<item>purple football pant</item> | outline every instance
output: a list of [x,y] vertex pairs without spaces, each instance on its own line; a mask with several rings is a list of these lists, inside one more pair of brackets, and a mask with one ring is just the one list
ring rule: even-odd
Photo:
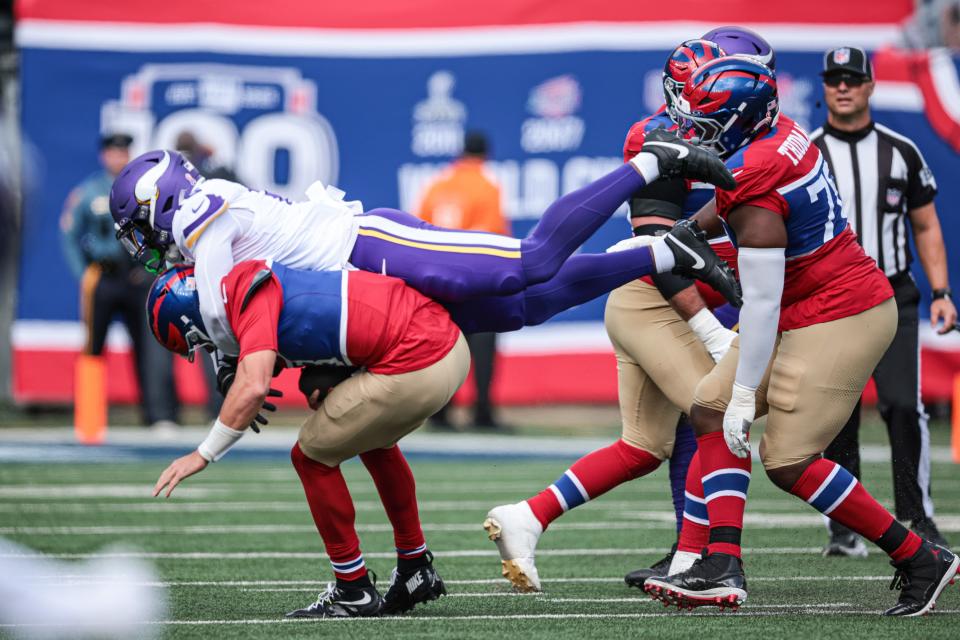
[[530,286],[520,293],[507,296],[492,296],[473,298],[465,301],[445,304],[455,322],[464,334],[484,332],[506,332],[542,323],[564,310],[589,301],[640,277],[650,274],[654,270],[652,254],[647,246],[615,253],[575,255],[567,260],[552,279]]
[[451,230],[431,225],[407,213],[393,209],[375,209],[358,217],[360,228],[349,260],[356,268],[398,277],[417,290],[437,300],[456,302],[479,296],[506,296],[520,292],[529,286],[549,280],[556,274],[567,259],[637,190],[645,185],[645,181],[631,165],[623,165],[600,179],[558,199],[544,213],[540,221],[525,239],[517,239],[490,233]]

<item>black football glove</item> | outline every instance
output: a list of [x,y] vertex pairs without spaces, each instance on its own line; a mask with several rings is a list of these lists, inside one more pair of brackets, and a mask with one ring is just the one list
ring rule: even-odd
[[710,183],[722,189],[730,190],[735,188],[736,182],[730,171],[719,157],[706,149],[695,146],[681,139],[675,134],[662,129],[655,129],[647,134],[641,151],[653,154],[657,159],[661,178],[682,177]]
[[[225,398],[236,377],[238,362],[237,357],[220,354],[215,360],[216,366],[217,389]],[[255,433],[260,433],[259,424],[266,425],[270,421],[263,415],[263,411],[275,412],[277,408],[276,405],[270,402],[264,401],[262,405],[262,411],[257,413],[254,420],[249,426]],[[282,397],[283,393],[277,389],[269,388],[267,395],[269,397]]]
[[322,402],[335,386],[353,375],[358,368],[338,365],[307,365],[302,368],[298,384],[299,388],[309,403],[311,395],[319,389],[320,393],[318,401]]

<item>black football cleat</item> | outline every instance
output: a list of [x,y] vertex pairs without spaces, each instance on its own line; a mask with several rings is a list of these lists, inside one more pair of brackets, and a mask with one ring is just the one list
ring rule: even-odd
[[947,548],[949,544],[940,532],[936,524],[932,518],[925,517],[923,518],[914,519],[911,523],[910,529],[923,539],[935,544]]
[[847,528],[831,521],[830,530],[830,538],[828,543],[823,549],[821,554],[825,557],[841,557],[864,558],[868,557],[869,553],[868,549],[862,539],[858,535]]
[[427,550],[427,564],[409,572],[401,573],[395,568],[392,573],[389,587],[384,597],[383,614],[388,615],[395,615],[411,611],[415,606],[438,598],[446,593],[444,582],[432,565],[433,555]]
[[663,601],[665,606],[676,605],[678,609],[712,605],[723,609],[728,607],[735,611],[743,604],[747,597],[746,581],[741,560],[733,555],[718,553],[708,554],[704,553],[687,571],[670,576],[655,576],[646,580],[644,590],[654,598]]
[[709,183],[725,190],[735,189],[736,182],[731,172],[717,155],[707,149],[701,148],[681,139],[674,133],[661,129],[657,129],[647,133],[641,151],[653,154],[657,159],[661,177],[681,177]]
[[675,224],[671,230],[663,236],[675,259],[673,273],[701,280],[723,295],[734,307],[742,306],[742,291],[739,283],[727,263],[718,257],[708,243],[705,235],[696,222],[691,220],[681,220]]
[[623,578],[627,586],[643,589],[645,581],[650,577],[667,575],[672,561],[677,549],[677,543],[674,543],[670,551],[662,558],[647,568],[642,568],[629,573]]
[[329,583],[326,591],[320,594],[316,602],[304,608],[287,613],[285,618],[340,618],[363,617],[377,617],[381,615],[384,601],[374,585],[353,589],[342,589],[334,583]]
[[924,615],[934,608],[937,598],[946,586],[955,582],[960,566],[960,559],[947,549],[924,540],[919,550],[910,558],[900,563],[890,562],[897,569],[889,589],[900,589],[900,595],[897,604],[884,612],[884,616],[894,616],[911,617]]

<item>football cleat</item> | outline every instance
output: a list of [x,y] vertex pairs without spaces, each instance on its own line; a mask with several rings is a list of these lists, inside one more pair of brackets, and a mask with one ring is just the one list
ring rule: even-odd
[[641,151],[649,153],[656,157],[661,177],[681,177],[713,184],[724,190],[731,190],[735,188],[736,182],[731,172],[716,154],[705,148],[698,147],[683,140],[675,133],[660,129],[656,129],[647,133]]
[[415,606],[438,598],[446,593],[444,582],[432,565],[433,553],[426,551],[427,564],[409,572],[400,573],[396,567],[392,571],[389,587],[384,597],[383,614],[388,615],[395,615],[412,610]]
[[495,507],[489,511],[483,525],[490,539],[496,543],[502,562],[502,575],[520,592],[541,592],[541,584],[535,564],[535,550],[543,528],[525,501],[519,503]]
[[384,601],[374,585],[356,589],[342,589],[334,583],[328,583],[326,591],[320,594],[316,602],[304,608],[287,613],[285,618],[339,618],[362,617],[376,617],[382,614]]
[[677,545],[675,542],[670,551],[662,558],[647,568],[642,568],[631,572],[626,575],[624,579],[627,586],[643,589],[644,583],[646,579],[654,576],[664,576],[669,574],[669,569],[674,556],[677,550]]
[[718,553],[704,554],[686,571],[675,575],[652,577],[645,582],[644,590],[655,599],[659,599],[668,606],[673,604],[681,609],[709,605],[736,610],[747,598],[746,582],[741,560],[733,555]]
[[676,259],[673,273],[701,280],[723,295],[731,305],[739,308],[742,304],[742,290],[733,272],[727,264],[715,254],[708,242],[704,233],[696,222],[691,220],[681,220],[675,224],[663,238]]
[[934,521],[930,518],[925,517],[923,518],[914,519],[911,523],[910,529],[922,538],[936,545],[944,547],[949,547],[948,543],[940,532]]
[[900,589],[900,595],[896,605],[885,611],[883,615],[909,617],[924,615],[934,608],[937,598],[946,586],[954,582],[960,569],[960,559],[947,549],[927,541],[923,541],[922,545],[912,557],[900,563],[890,561],[896,570],[889,589]]
[[831,531],[829,543],[825,546],[822,552],[824,557],[833,556],[861,558],[868,557],[868,548],[860,537],[855,533],[843,527],[843,530]]

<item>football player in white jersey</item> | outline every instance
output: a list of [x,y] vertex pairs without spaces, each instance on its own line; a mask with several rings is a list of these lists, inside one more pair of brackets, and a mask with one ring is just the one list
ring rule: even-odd
[[[138,260],[152,270],[160,270],[173,244],[187,260],[194,262],[202,316],[211,338],[226,355],[235,355],[238,347],[227,323],[218,284],[237,262],[252,259],[274,260],[296,269],[321,270],[355,268],[399,277],[428,296],[441,301],[457,302],[480,296],[507,296],[553,277],[567,258],[637,190],[662,176],[681,175],[731,189],[735,183],[730,173],[716,157],[665,132],[650,135],[637,157],[594,182],[555,201],[530,234],[522,240],[483,232],[454,231],[430,225],[407,213],[382,207],[364,213],[360,202],[343,202],[343,193],[317,185],[308,192],[308,201],[296,202],[225,180],[204,180],[188,161],[175,151],[153,150],[134,159],[118,176],[110,193],[110,208],[118,229],[117,237]],[[642,246],[598,256],[599,268],[608,269],[648,263],[651,271],[671,271],[702,279],[738,304],[735,280],[720,260],[705,260],[675,235],[654,240],[650,247]]]

